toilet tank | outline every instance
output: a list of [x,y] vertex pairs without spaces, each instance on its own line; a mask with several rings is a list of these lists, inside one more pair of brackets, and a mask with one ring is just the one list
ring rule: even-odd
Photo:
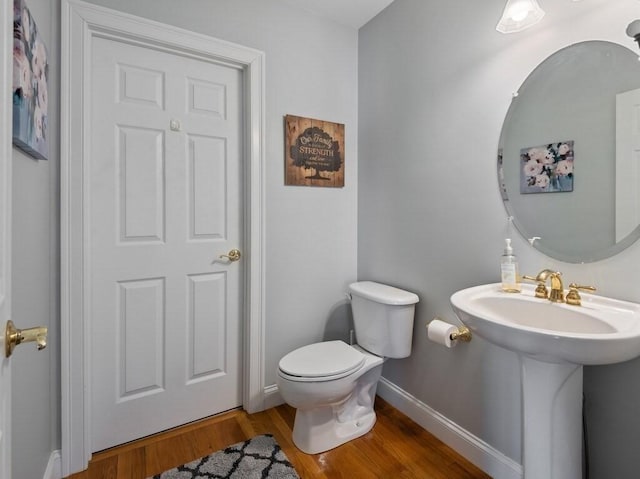
[[358,345],[375,355],[392,358],[403,358],[410,355],[412,339],[415,305],[420,300],[416,294],[376,282],[368,281],[352,283],[349,287],[355,331]]

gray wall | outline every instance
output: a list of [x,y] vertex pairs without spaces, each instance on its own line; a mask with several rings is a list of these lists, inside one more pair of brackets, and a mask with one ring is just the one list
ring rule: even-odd
[[14,148],[13,161],[13,250],[12,254],[13,268],[12,284],[13,318],[17,328],[23,328],[42,325],[49,327],[48,347],[39,353],[33,344],[23,345],[16,349],[12,358],[12,380],[13,426],[12,447],[13,479],[32,479],[42,477],[51,453],[60,447],[59,327],[58,300],[59,287],[58,198],[59,132],[58,123],[59,7],[58,2],[47,0],[28,0],[28,5],[41,35],[48,48],[49,70],[49,161],[37,161]]
[[[547,1],[542,5],[548,14],[540,24],[519,34],[501,35],[494,30],[505,0],[466,2],[463,10],[459,2],[412,0],[397,0],[359,32],[359,170],[358,277],[384,281],[417,292],[422,301],[418,304],[412,357],[385,363],[384,377],[520,463],[520,374],[517,356],[475,337],[472,343],[449,350],[426,340],[425,325],[436,315],[456,321],[448,300],[455,290],[482,283],[499,281],[499,260],[506,235],[513,237],[523,273],[535,273],[546,266],[563,271],[566,280],[596,285],[602,294],[640,302],[640,244],[635,244],[614,258],[590,264],[566,264],[546,258],[527,244],[508,224],[496,178],[496,155],[501,126],[512,97],[530,72],[546,57],[569,44],[592,39],[615,41],[636,51],[636,44],[623,33],[628,23],[640,14],[636,0],[594,0],[587,2]],[[640,400],[640,359],[619,365],[585,368],[585,389],[589,430],[592,479],[637,478],[637,446],[640,442],[640,419],[629,413]]]

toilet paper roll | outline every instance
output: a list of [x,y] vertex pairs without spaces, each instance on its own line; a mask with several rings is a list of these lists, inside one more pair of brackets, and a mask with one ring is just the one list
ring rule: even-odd
[[429,340],[449,348],[455,347],[456,341],[451,340],[451,334],[457,332],[458,328],[455,326],[438,319],[433,319],[427,326],[427,332]]

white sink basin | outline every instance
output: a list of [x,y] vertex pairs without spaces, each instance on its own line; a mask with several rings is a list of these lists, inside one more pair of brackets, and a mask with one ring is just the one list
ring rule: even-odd
[[461,321],[477,335],[497,345],[542,361],[586,365],[608,364],[629,360],[640,356],[640,305],[626,301],[616,300],[597,295],[582,293],[582,306],[576,306],[535,298],[533,285],[523,285],[523,293],[505,293],[501,291],[500,283],[472,287],[459,291],[451,296],[451,302]]

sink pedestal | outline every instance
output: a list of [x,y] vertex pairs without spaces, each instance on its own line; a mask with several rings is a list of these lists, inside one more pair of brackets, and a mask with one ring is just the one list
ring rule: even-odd
[[524,479],[582,479],[582,411],[583,389],[583,366],[567,363],[549,363],[536,360],[521,354],[523,418],[522,429],[523,433],[522,442]]

